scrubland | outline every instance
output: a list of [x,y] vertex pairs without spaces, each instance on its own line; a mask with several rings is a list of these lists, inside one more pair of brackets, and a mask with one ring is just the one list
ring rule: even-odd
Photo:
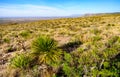
[[120,14],[106,14],[104,15],[100,15],[84,17],[74,18],[63,18],[47,20],[42,20],[34,22],[9,24],[2,25],[1,23],[0,28],[0,77],[120,77]]

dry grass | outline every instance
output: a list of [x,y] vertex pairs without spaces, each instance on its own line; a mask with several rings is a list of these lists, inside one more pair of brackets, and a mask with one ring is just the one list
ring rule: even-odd
[[[33,22],[17,24],[0,25],[0,73],[6,69],[7,69],[6,64],[10,62],[8,61],[15,55],[13,54],[25,53],[23,52],[27,53],[32,50],[30,50],[31,45],[31,41],[35,38],[40,35],[47,35],[53,38],[57,41],[58,41],[58,46],[61,46],[70,42],[72,42],[76,40],[78,40],[82,42],[82,45],[81,45],[72,51],[72,54],[76,56],[80,56],[81,59],[79,59],[80,64],[85,64],[88,62],[81,62],[82,61],[85,59],[86,61],[91,60],[89,63],[99,62],[99,57],[97,60],[95,59],[96,55],[92,55],[91,57],[90,53],[91,55],[96,47],[98,51],[99,49],[99,52],[93,52],[95,53],[99,53],[101,56],[103,50],[106,48],[105,43],[107,43],[108,40],[114,36],[120,36],[120,16],[119,14],[117,15],[104,15],[87,17],[75,18],[65,18],[48,20],[44,20]],[[0,76],[3,77],[8,77],[3,74],[5,76]],[[120,51],[119,51],[116,53],[120,53]],[[37,69],[36,76],[38,71]],[[33,70],[29,71],[32,72]],[[89,56],[89,59],[88,57]],[[87,59],[89,60],[86,60]]]

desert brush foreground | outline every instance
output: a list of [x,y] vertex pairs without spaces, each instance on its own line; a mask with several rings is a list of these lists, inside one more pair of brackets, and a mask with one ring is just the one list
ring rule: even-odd
[[104,15],[98,15],[85,17],[73,18],[65,18],[46,20],[42,20],[34,22],[21,23],[17,24],[18,23],[6,24],[1,24],[0,27],[0,77],[120,77],[120,14],[106,14]]

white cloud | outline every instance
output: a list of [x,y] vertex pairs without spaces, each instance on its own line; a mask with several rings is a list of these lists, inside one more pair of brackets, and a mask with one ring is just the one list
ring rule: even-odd
[[70,15],[72,14],[68,11],[58,8],[46,6],[35,5],[25,4],[23,5],[0,5],[0,16],[4,17],[11,16],[65,16]]
[[[111,12],[115,12],[120,11],[118,5],[116,5],[116,6],[112,4],[108,5],[110,4],[107,5],[106,3],[102,5],[100,4],[91,5],[89,4],[84,5],[82,4],[76,5],[72,3],[70,4],[64,4],[66,5],[62,4],[64,5],[60,4],[54,5],[56,7],[46,6],[39,5],[25,4],[1,4],[0,2],[0,17],[16,16],[21,16],[19,17],[24,16],[41,16],[45,17],[46,16],[66,16],[78,14],[93,13]],[[107,6],[104,6],[105,5]]]

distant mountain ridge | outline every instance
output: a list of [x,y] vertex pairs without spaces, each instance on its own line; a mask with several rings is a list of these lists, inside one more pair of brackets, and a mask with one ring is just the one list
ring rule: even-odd
[[74,18],[81,17],[94,16],[100,15],[113,14],[120,14],[120,12],[115,12],[111,13],[93,13],[79,14],[75,14],[68,16],[63,16],[49,17],[38,17],[40,16],[36,17],[38,16],[34,17],[0,17],[0,24],[8,23],[12,23],[10,22],[14,23],[18,23],[31,22],[41,20],[55,19],[62,18]]
[[99,15],[111,14],[120,14],[120,12],[114,12],[112,13],[90,13],[84,14],[84,16],[88,16]]

